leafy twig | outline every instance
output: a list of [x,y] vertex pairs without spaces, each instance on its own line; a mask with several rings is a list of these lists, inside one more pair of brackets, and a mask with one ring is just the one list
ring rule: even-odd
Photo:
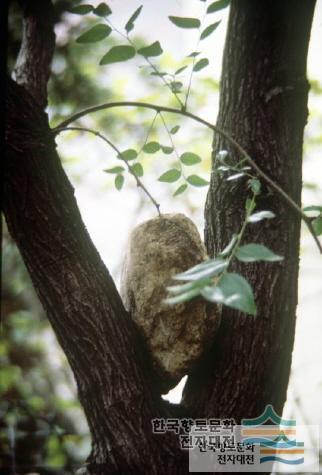
[[170,84],[168,82],[163,75],[161,75],[157,68],[149,59],[150,58],[145,58],[146,61],[150,66],[156,74],[161,79],[164,84],[170,91],[183,109],[185,106],[176,92],[172,89]]
[[163,124],[168,136],[172,147],[179,161],[180,161],[180,158],[177,150],[175,145],[171,134],[164,118],[162,113],[161,112],[159,113]]
[[182,109],[178,109],[170,107],[157,105],[150,103],[135,101],[118,101],[114,102],[106,103],[88,108],[73,115],[57,126],[53,131],[66,127],[76,120],[91,113],[107,109],[118,107],[135,107],[151,109],[157,112],[165,112],[182,115],[189,118],[204,125],[223,137],[235,148],[252,167],[263,180],[281,196],[288,204],[292,208],[299,214],[307,226],[315,241],[321,254],[322,254],[322,247],[314,231],[310,218],[305,214],[297,203],[257,165],[253,159],[248,154],[242,146],[226,132],[219,127],[194,114]]
[[[175,91],[172,90],[171,86],[165,78],[160,73],[156,66],[154,65],[148,57],[142,56],[145,58],[144,59],[157,75],[174,96],[178,102],[181,107],[183,108],[185,107],[183,103],[180,98]],[[135,43],[130,39],[129,34],[125,34],[115,27],[110,20],[106,17],[105,16],[105,20],[107,23],[115,32],[128,41],[129,44],[135,48],[135,50],[137,49]]]
[[254,192],[251,198],[250,199],[250,203],[248,207],[247,205],[246,212],[246,213],[244,221],[238,234],[235,242],[230,254],[227,262],[227,266],[226,270],[235,256],[236,253],[239,247],[242,240],[248,223],[248,219],[252,212],[254,207],[255,207],[255,194]]
[[156,120],[159,114],[157,111],[152,121],[148,130],[143,144],[138,154],[140,154],[147,142],[152,131]]
[[92,134],[100,138],[112,148],[117,154],[119,159],[124,162],[129,172],[134,178],[138,187],[141,188],[151,201],[156,208],[159,216],[161,215],[160,208],[160,204],[156,201],[140,179],[133,171],[127,160],[123,159],[120,151],[112,142],[99,132],[89,128],[83,127],[58,127],[52,130],[55,135],[56,135],[64,131],[71,131],[71,130],[87,132]]
[[164,118],[163,114],[161,112],[159,113],[164,127],[169,138],[170,142],[178,161],[180,167],[181,175],[183,176],[184,180],[186,180],[186,176],[185,178],[183,167],[181,162],[180,157],[174,142],[173,138],[171,134]]
[[[192,84],[192,80],[194,71],[194,68],[196,60],[196,56],[194,56],[193,59],[191,69],[186,96],[184,106],[185,111],[187,108],[189,96]],[[200,40],[201,42],[202,27],[204,20],[207,14],[207,6],[205,2],[205,9],[203,17],[200,23],[198,40],[196,44],[195,51],[197,51],[199,46]]]

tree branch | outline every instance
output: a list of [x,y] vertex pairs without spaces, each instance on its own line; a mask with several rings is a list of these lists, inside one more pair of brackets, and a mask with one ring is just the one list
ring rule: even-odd
[[301,216],[313,238],[321,254],[322,254],[322,246],[318,238],[315,233],[311,220],[302,210],[298,204],[274,181],[270,178],[256,162],[252,159],[244,148],[227,132],[217,125],[213,124],[198,116],[183,109],[178,109],[144,102],[132,101],[116,101],[91,107],[74,114],[62,122],[52,130],[55,134],[67,127],[72,123],[88,114],[117,107],[135,107],[155,110],[157,112],[166,112],[180,115],[191,119],[207,127],[223,138],[236,149],[247,162],[265,182],[283,198],[291,208],[292,208]]
[[144,352],[141,341],[133,322],[125,310],[114,283],[91,241],[80,215],[74,195],[74,191],[65,174],[56,152],[53,137],[42,109],[22,87],[9,80],[7,102],[6,154],[3,209],[10,233],[16,242],[22,255],[37,293],[73,371],[77,384],[80,401],[83,407],[91,430],[93,444],[92,463],[102,461],[115,471],[123,473],[130,468],[139,474],[142,467],[142,453],[149,473],[158,473],[156,467],[165,465],[164,450],[173,456],[179,451],[172,439],[162,438],[164,444],[160,450],[160,440],[152,436],[151,420],[164,414],[164,407],[150,377],[149,358]]
[[[174,408],[163,403],[153,380],[149,357],[133,322],[125,310],[114,283],[92,242],[82,221],[74,195],[74,191],[67,178],[57,155],[53,136],[49,128],[47,116],[42,112],[46,104],[46,88],[54,45],[52,7],[49,1],[26,0],[22,2],[25,8],[24,35],[15,73],[21,87],[9,79],[6,98],[6,153],[4,165],[4,192],[3,209],[9,230],[21,253],[37,293],[75,376],[79,398],[88,421],[92,437],[92,452],[89,460],[88,473],[103,474],[142,473],[142,467],[149,473],[182,473],[187,465],[187,456],[179,450],[177,438],[167,435],[161,439],[152,437],[151,420],[155,417],[174,416]],[[180,470],[172,468],[179,459]]]
[[82,131],[90,133],[100,138],[114,150],[117,154],[118,158],[124,163],[127,168],[129,173],[133,176],[134,180],[136,181],[137,187],[141,188],[150,200],[155,207],[159,216],[161,215],[160,210],[160,205],[154,198],[143,183],[141,179],[134,173],[130,165],[127,160],[126,160],[121,157],[121,152],[109,139],[99,132],[95,130],[89,128],[83,127],[67,127],[63,128],[55,128],[55,135],[60,133],[64,131],[74,130],[75,131]]

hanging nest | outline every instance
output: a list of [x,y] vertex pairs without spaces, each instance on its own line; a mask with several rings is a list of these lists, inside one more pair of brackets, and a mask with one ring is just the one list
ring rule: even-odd
[[183,376],[188,373],[204,351],[209,345],[220,322],[220,311],[218,306],[210,304],[201,298],[196,298],[188,302],[172,305],[163,302],[167,296],[166,286],[174,285],[173,276],[199,263],[207,258],[205,247],[202,242],[195,224],[188,218],[182,214],[167,214],[147,221],[139,225],[132,231],[129,241],[121,278],[121,293],[125,307],[130,313],[145,341],[152,358],[153,365],[162,393],[167,392],[177,384]]

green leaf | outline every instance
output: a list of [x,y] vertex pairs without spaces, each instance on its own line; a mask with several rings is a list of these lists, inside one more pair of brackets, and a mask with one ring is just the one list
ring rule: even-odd
[[180,128],[180,127],[181,126],[178,125],[174,126],[172,129],[171,127],[170,133],[173,135],[177,133]]
[[254,178],[250,180],[249,181],[249,186],[253,193],[256,195],[260,194],[261,188],[261,183],[258,179]]
[[212,13],[216,12],[225,8],[229,5],[230,1],[231,0],[219,0],[210,4],[207,9],[207,13]]
[[103,2],[99,4],[93,11],[94,14],[101,17],[105,17],[111,14],[112,12],[112,11],[108,5],[105,3]]
[[167,154],[171,154],[173,152],[174,148],[169,146],[165,146],[161,145],[161,150],[162,148],[163,153]]
[[157,71],[154,71],[149,74],[153,76],[163,77],[169,75],[169,73]]
[[318,217],[312,221],[312,224],[315,234],[318,236],[322,234],[322,217]]
[[87,43],[100,41],[107,37],[111,33],[112,29],[107,25],[101,24],[97,24],[79,37],[75,40],[79,43]]
[[180,273],[174,276],[173,279],[177,280],[190,281],[194,281],[207,278],[211,278],[219,274],[224,271],[227,266],[227,261],[220,258],[214,259],[205,261],[193,267],[182,273]]
[[248,217],[247,222],[252,223],[258,222],[264,219],[271,219],[275,217],[276,216],[273,212],[262,210],[264,211],[260,211],[253,214]]
[[245,173],[241,172],[242,173],[237,173],[229,176],[226,180],[227,181],[231,181],[238,180],[240,178],[245,176]]
[[146,153],[152,154],[157,152],[160,150],[161,146],[158,142],[154,141],[150,141],[152,142],[149,142],[144,145],[142,150]]
[[207,279],[203,279],[196,281],[192,281],[184,284],[167,287],[167,291],[173,294],[178,294],[186,292],[192,290],[192,289],[201,288],[209,284],[211,284],[211,279],[209,278],[205,278]]
[[172,23],[181,28],[199,28],[200,26],[200,20],[196,18],[181,17],[173,16],[169,16],[169,19]]
[[137,154],[136,150],[132,149],[127,149],[118,155],[118,157],[124,160],[129,161],[134,159],[137,158]]
[[120,166],[116,166],[108,169],[105,169],[104,172],[109,173],[116,174],[114,173],[118,174],[124,171],[124,167]]
[[163,182],[167,182],[171,183],[176,181],[180,178],[181,174],[181,171],[177,169],[170,169],[161,175],[158,179],[159,181]]
[[186,65],[182,67],[177,70],[176,70],[174,74],[176,75],[181,73],[182,72],[187,68],[187,65]]
[[188,58],[191,57],[193,58],[198,56],[200,53],[200,52],[195,51],[191,53],[187,56]]
[[115,46],[110,49],[103,57],[100,61],[99,65],[104,65],[128,60],[134,57],[136,53],[135,48],[131,46],[127,45],[118,45],[120,46]]
[[218,21],[214,23],[205,28],[201,34],[200,39],[201,40],[205,39],[206,38],[212,34],[216,29],[220,23],[220,21]]
[[304,182],[303,184],[303,188],[310,189],[308,190],[313,190],[315,191],[319,189],[319,187],[316,183],[308,182]]
[[194,65],[193,70],[195,72],[197,72],[203,69],[209,64],[209,60],[207,58],[203,58],[199,60],[198,60],[196,64]]
[[207,300],[211,302],[216,302],[252,315],[256,315],[256,307],[253,292],[251,286],[241,275],[234,273],[225,273],[222,277],[217,285],[205,287],[200,293]]
[[197,175],[191,175],[187,177],[187,182],[192,185],[198,187],[206,186],[210,183],[208,181]]
[[136,9],[134,13],[132,15],[128,21],[125,26],[125,29],[127,32],[128,33],[133,30],[135,21],[138,17],[143,7],[143,5],[142,5],[137,9]]
[[132,167],[131,165],[131,170],[136,176],[141,177],[143,176],[144,172],[142,165],[139,163],[135,163]]
[[69,10],[70,13],[84,15],[93,11],[93,6],[89,4],[83,4],[74,7]]
[[178,81],[172,81],[171,83],[170,81],[170,86],[171,90],[173,93],[177,93],[181,92],[181,91],[183,84],[182,82]]
[[283,257],[276,254],[269,249],[265,246],[260,244],[247,244],[238,248],[236,252],[236,256],[240,261],[245,262],[265,261],[274,262],[283,260]]
[[190,300],[200,294],[200,288],[195,288],[180,294],[173,297],[170,297],[164,300],[165,303],[172,304],[177,304],[185,302]]
[[157,41],[146,47],[142,48],[141,48],[137,51],[138,53],[139,54],[147,58],[149,57],[153,57],[161,55],[163,52],[159,41]]
[[115,177],[115,185],[116,189],[120,191],[122,188],[124,183],[124,179],[123,175],[119,174]]
[[235,234],[234,233],[229,243],[219,254],[219,256],[225,257],[228,256],[233,249],[237,241],[239,235]]
[[304,212],[315,211],[321,213],[322,213],[322,206],[314,205],[310,205],[312,206],[308,206],[304,208],[303,209]]
[[180,161],[185,165],[189,166],[194,165],[201,162],[201,159],[197,154],[189,152],[185,152],[187,153],[183,153],[180,157]]
[[173,194],[173,196],[177,196],[181,194],[187,189],[188,185],[187,184],[183,184],[177,188],[177,189]]

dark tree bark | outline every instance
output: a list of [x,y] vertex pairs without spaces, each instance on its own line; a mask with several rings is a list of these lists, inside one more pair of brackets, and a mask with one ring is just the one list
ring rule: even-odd
[[132,321],[126,313],[113,281],[94,247],[82,222],[74,196],[74,192],[63,170],[56,152],[53,136],[50,132],[47,117],[28,92],[10,80],[8,87],[7,108],[7,155],[3,204],[9,230],[14,237],[51,324],[72,368],[77,383],[79,398],[87,418],[93,439],[93,462],[104,465],[104,472],[119,470],[123,473],[130,468],[136,473],[154,473],[153,466],[166,464],[165,452],[170,454],[177,449],[164,444],[165,453],[160,450],[158,440],[152,438],[152,418],[161,416],[161,399],[153,393],[137,336]]
[[[111,278],[92,243],[82,222],[72,188],[61,166],[43,107],[46,103],[45,89],[53,46],[53,37],[48,31],[50,23],[39,10],[40,3],[50,11],[50,2],[26,1],[25,34],[16,74],[17,84],[9,79],[7,99],[6,156],[3,210],[11,233],[20,250],[44,308],[75,375],[80,399],[91,430],[93,444],[89,473],[130,473],[173,474],[188,473],[187,456],[178,447],[176,437],[152,436],[151,418],[186,415],[202,417],[233,417],[238,421],[243,417],[257,416],[269,402],[280,413],[285,400],[294,334],[300,220],[268,189],[264,189],[257,208],[275,210],[278,218],[267,226],[252,225],[251,238],[267,244],[286,258],[282,264],[248,266],[242,269],[255,287],[259,314],[255,319],[227,310],[223,310],[223,322],[211,351],[189,378],[182,407],[164,404],[152,384],[148,358]],[[224,59],[220,110],[218,124],[238,140],[266,173],[289,193],[296,202],[300,203],[302,141],[305,122],[308,87],[305,74],[305,65],[314,0],[263,1],[237,0],[232,2]],[[229,185],[213,173],[206,206],[206,241],[210,255],[222,248],[241,223],[247,189],[242,185]],[[215,140],[214,149],[229,148],[222,140]]]
[[[263,171],[277,183],[300,205],[303,132],[307,117],[308,83],[306,77],[306,58],[315,1],[293,0],[281,2],[273,0],[262,2],[244,0],[232,2],[224,55],[220,97],[220,109],[217,124],[243,146]],[[185,397],[197,412],[221,414],[238,419],[259,415],[267,404],[273,404],[277,412],[281,414],[286,397],[295,329],[299,251],[300,217],[286,206],[282,200],[262,183],[263,191],[258,200],[258,210],[273,210],[277,216],[274,220],[251,225],[244,242],[261,242],[285,258],[281,264],[262,263],[238,267],[255,288],[258,314],[255,319],[223,308],[223,320],[212,352],[188,383]],[[205,210],[205,239],[209,254],[214,254],[228,244],[231,235],[239,230],[245,214],[244,203],[249,192],[244,182],[228,182],[213,172]],[[241,160],[223,139],[216,137],[214,144],[214,154],[221,149],[229,150],[233,161]]]

